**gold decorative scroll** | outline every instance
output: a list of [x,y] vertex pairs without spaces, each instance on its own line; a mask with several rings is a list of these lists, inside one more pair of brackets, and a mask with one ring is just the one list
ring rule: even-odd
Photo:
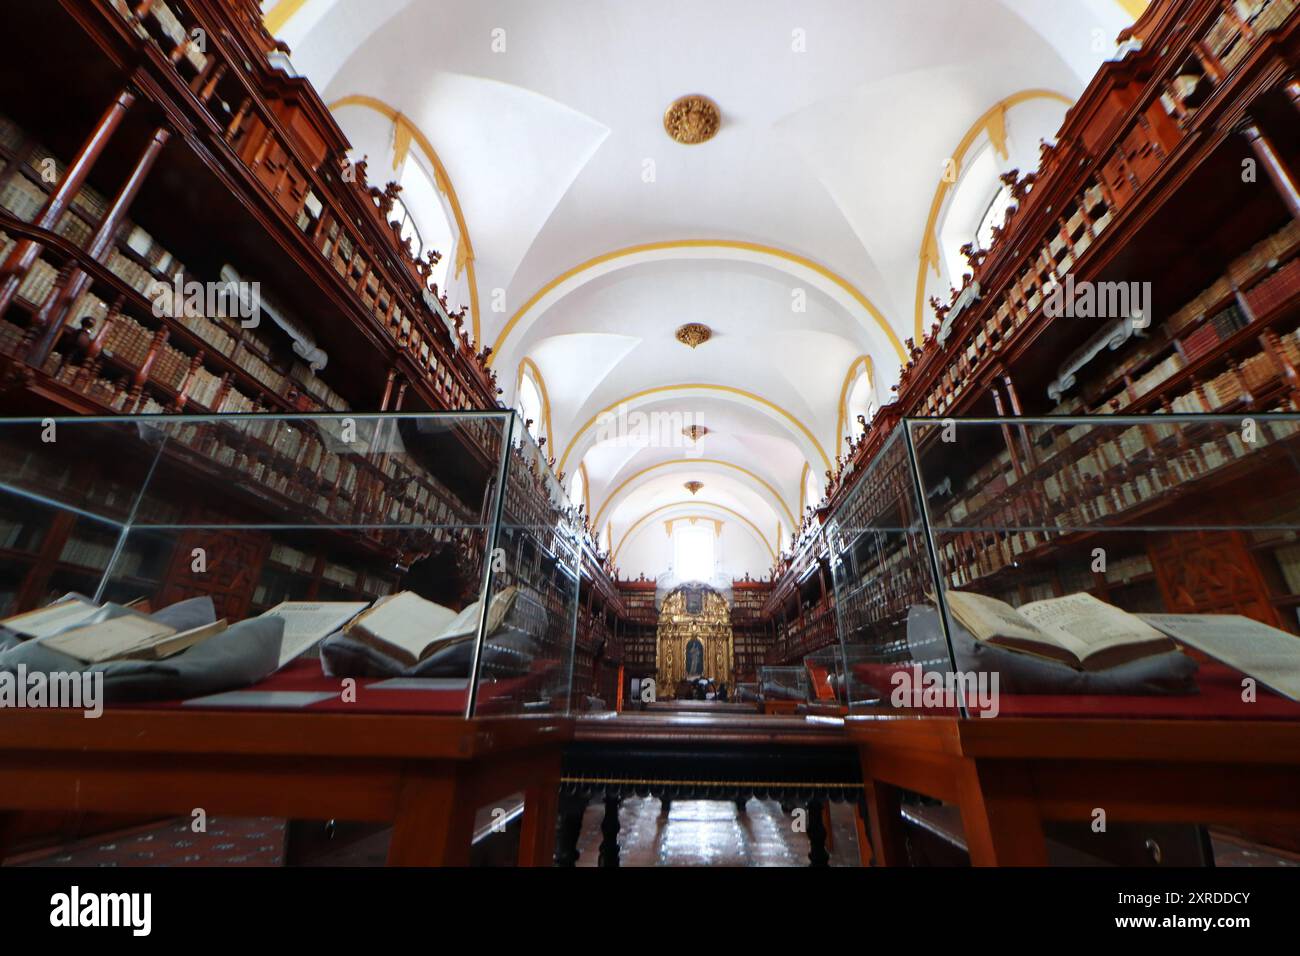
[[734,654],[730,610],[721,595],[709,588],[699,588],[701,601],[699,614],[692,614],[687,611],[687,593],[691,588],[684,586],[674,591],[664,600],[659,618],[657,637],[657,693],[660,698],[672,698],[676,696],[679,683],[686,678],[686,650],[692,640],[699,640],[703,650],[702,676],[720,684],[733,685],[733,670]]

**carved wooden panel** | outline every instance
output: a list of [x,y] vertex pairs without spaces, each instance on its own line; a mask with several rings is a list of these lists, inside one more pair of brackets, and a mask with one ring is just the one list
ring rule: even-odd
[[[160,592],[158,607],[193,597],[211,595],[218,618],[226,617],[233,622],[248,616],[254,591],[271,545],[270,535],[262,532],[213,530],[192,530],[182,534],[175,549]],[[202,564],[195,554],[195,549],[202,549]]]
[[1275,626],[1280,625],[1265,583],[1240,531],[1187,531],[1153,537],[1149,544],[1149,552],[1166,606],[1170,612],[1241,614]]

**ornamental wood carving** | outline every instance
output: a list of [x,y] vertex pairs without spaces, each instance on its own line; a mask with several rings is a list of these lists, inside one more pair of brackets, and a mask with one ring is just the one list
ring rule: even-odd
[[[657,680],[658,695],[665,698],[675,696],[678,683],[690,676],[708,678],[717,683],[733,684],[734,639],[730,611],[724,599],[713,589],[700,586],[681,586],[664,600],[659,618],[656,646]],[[699,650],[692,650],[693,643]]]

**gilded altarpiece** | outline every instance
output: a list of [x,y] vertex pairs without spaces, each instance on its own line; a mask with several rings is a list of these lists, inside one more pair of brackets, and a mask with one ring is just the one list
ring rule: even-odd
[[722,596],[710,588],[697,586],[682,586],[667,596],[662,605],[658,623],[656,649],[657,675],[656,679],[660,697],[675,696],[679,683],[688,678],[705,677],[717,683],[733,684],[733,638],[730,610]]

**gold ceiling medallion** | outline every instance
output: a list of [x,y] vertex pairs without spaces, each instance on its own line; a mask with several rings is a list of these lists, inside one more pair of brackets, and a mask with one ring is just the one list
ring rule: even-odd
[[707,326],[700,323],[689,323],[677,329],[675,335],[677,340],[693,349],[707,341],[712,337],[711,329]]
[[699,144],[709,140],[715,136],[720,126],[720,113],[717,106],[709,98],[699,95],[688,95],[675,100],[664,113],[664,127],[669,136],[678,143],[689,145]]
[[703,437],[709,433],[709,429],[701,425],[692,425],[683,429],[682,434],[693,442],[697,442]]
[[697,480],[685,482],[683,487],[693,495],[697,494],[704,486],[703,483]]

